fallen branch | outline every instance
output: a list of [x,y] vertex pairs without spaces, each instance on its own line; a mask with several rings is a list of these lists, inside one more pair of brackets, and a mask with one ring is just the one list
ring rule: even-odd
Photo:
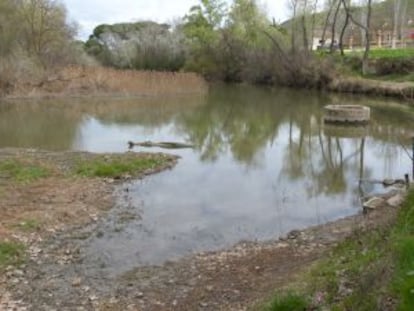
[[135,142],[129,141],[128,144],[130,149],[134,148],[135,146],[148,147],[157,147],[169,149],[173,149],[190,148],[194,148],[194,145],[184,143],[170,142],[153,142],[149,141],[141,142]]

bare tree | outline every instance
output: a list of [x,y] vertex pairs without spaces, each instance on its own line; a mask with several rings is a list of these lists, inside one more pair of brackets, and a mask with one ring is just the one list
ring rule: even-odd
[[21,44],[31,57],[37,57],[40,62],[45,66],[52,63],[61,61],[63,54],[67,49],[67,45],[72,39],[76,30],[66,23],[66,10],[59,2],[52,0],[22,0],[18,10],[21,16],[23,33],[21,37]]
[[351,9],[346,0],[341,0],[347,15],[352,22],[363,30],[365,34],[365,47],[363,56],[362,61],[362,72],[364,75],[368,73],[369,69],[369,63],[370,41],[370,30],[372,11],[372,0],[366,0],[367,13],[366,16],[366,21],[365,25],[355,20],[354,15],[353,17]]

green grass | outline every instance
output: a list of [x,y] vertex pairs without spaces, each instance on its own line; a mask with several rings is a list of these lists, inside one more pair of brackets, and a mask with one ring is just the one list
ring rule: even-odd
[[392,235],[393,244],[393,248],[395,256],[395,270],[392,285],[392,290],[395,296],[399,301],[399,306],[397,310],[403,311],[413,310],[414,302],[414,193],[410,193],[404,208],[399,216],[398,224],[395,228]]
[[17,227],[19,229],[22,231],[27,232],[33,232],[38,231],[41,227],[40,223],[37,220],[33,219],[29,219],[24,221],[23,221],[18,224]]
[[31,182],[43,178],[50,176],[50,171],[46,168],[39,165],[34,164],[16,160],[8,160],[0,163],[0,177],[13,180],[19,182]]
[[264,311],[301,311],[306,310],[309,304],[309,302],[303,297],[299,295],[291,293],[289,293],[282,296],[276,296],[269,304],[269,305],[264,308]]
[[352,237],[342,242],[329,253],[326,258],[316,263],[307,274],[303,275],[301,279],[307,286],[301,286],[300,295],[281,299],[275,298],[273,310],[269,307],[262,309],[266,311],[283,310],[296,310],[292,308],[286,309],[285,306],[294,305],[296,301],[307,302],[306,297],[321,297],[316,305],[311,305],[317,310],[354,310],[358,311],[387,310],[409,311],[413,311],[414,303],[414,191],[411,191],[399,213],[398,219],[393,224],[367,232],[355,232]]
[[[414,48],[398,49],[376,49],[374,48],[370,50],[369,58],[374,59],[399,59],[414,58]],[[362,56],[364,52],[361,50],[362,51],[355,52],[351,52],[347,53],[347,56]]]
[[106,159],[84,160],[79,162],[75,170],[76,174],[85,177],[110,177],[115,178],[127,174],[135,175],[143,172],[149,169],[153,169],[161,165],[166,161],[166,157],[157,156],[152,157],[133,157]]
[[20,263],[23,262],[24,258],[24,247],[22,244],[10,242],[0,242],[0,268],[4,267],[8,265],[15,265]]

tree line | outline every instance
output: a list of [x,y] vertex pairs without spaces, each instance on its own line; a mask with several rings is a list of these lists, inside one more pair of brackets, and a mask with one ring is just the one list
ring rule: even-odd
[[366,0],[286,0],[290,10],[290,18],[285,23],[278,23],[267,16],[264,8],[255,0],[233,0],[230,4],[223,0],[200,0],[199,4],[192,7],[184,17],[173,25],[144,22],[98,26],[85,44],[86,51],[105,65],[123,68],[161,70],[186,70],[198,72],[210,79],[238,82],[245,81],[260,83],[280,83],[290,85],[316,87],[326,84],[335,74],[332,68],[336,58],[320,57],[312,51],[315,47],[315,40],[319,40],[324,51],[333,54],[338,50],[344,55],[344,47],[358,41],[366,48],[361,64],[361,72],[368,73],[370,44],[378,29],[392,29],[393,45],[403,34],[413,16],[414,0],[388,0],[384,1]]
[[[290,9],[290,17],[285,23],[279,23],[269,17],[257,0],[234,0],[230,3],[224,0],[200,0],[198,5],[192,7],[184,17],[171,25],[146,21],[97,26],[85,44],[75,40],[77,26],[68,22],[66,8],[58,0],[0,0],[0,89],[4,89],[20,80],[35,80],[48,74],[56,68],[70,64],[96,63],[121,69],[180,71],[192,71],[200,73],[209,79],[236,82],[244,81],[266,84],[280,84],[304,87],[323,87],[337,75],[334,69],[338,59],[335,54],[338,49],[343,53],[345,43],[352,36],[359,37],[365,48],[361,69],[363,73],[369,73],[369,62],[370,42],[378,29],[392,29],[392,46],[396,46],[397,40],[410,25],[409,20],[414,25],[414,0],[285,0]],[[316,38],[319,42],[326,56],[313,52]]]

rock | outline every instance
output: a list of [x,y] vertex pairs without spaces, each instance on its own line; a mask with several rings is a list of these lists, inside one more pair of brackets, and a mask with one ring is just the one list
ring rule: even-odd
[[292,230],[292,231],[288,233],[287,237],[289,238],[287,239],[295,239],[300,235],[300,231],[296,230]]
[[89,301],[91,301],[92,302],[97,300],[99,298],[95,295],[90,295],[89,297]]
[[209,285],[206,287],[207,292],[208,291],[209,292],[213,291],[214,287],[215,286]]
[[384,205],[385,201],[384,199],[377,197],[373,197],[363,203],[363,207],[366,209],[376,209]]
[[404,199],[403,195],[402,194],[398,194],[393,196],[387,200],[387,204],[393,207],[398,207],[403,203]]
[[394,185],[396,182],[394,179],[384,179],[382,183],[383,183],[383,185],[387,187],[388,186]]
[[78,277],[78,278],[73,279],[72,284],[73,287],[77,287],[81,285],[81,280],[82,282],[81,278]]
[[14,270],[13,273],[14,276],[18,277],[22,277],[24,274],[25,273],[21,270]]

